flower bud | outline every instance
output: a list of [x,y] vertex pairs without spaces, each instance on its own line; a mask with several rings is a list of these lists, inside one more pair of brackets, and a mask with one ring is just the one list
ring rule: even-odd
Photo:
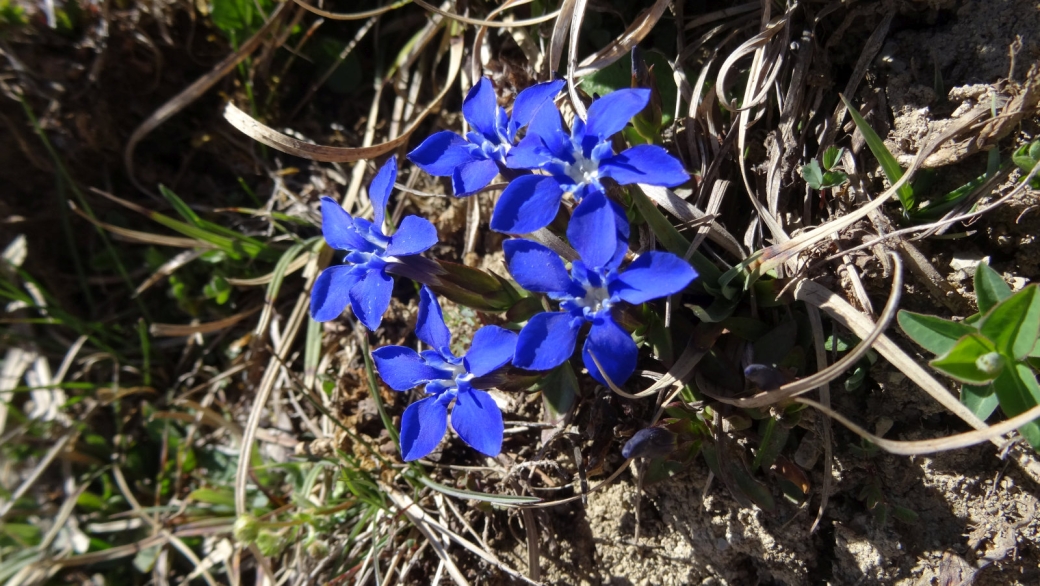
[[248,544],[254,542],[258,537],[260,528],[260,524],[257,518],[249,514],[245,514],[238,517],[233,526],[233,536],[237,541]]
[[992,352],[979,356],[976,360],[976,366],[979,370],[988,375],[997,375],[1002,369],[1004,365],[1004,358],[997,352]]

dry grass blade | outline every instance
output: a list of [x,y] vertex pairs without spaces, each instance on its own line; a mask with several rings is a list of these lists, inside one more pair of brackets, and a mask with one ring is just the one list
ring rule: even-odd
[[380,8],[366,11],[351,13],[335,13],[326,11],[302,0],[294,0],[295,3],[306,10],[329,20],[343,21],[362,20],[379,16],[409,4],[413,0],[401,0]]
[[194,82],[164,104],[136,128],[128,140],[123,155],[124,164],[131,180],[139,190],[158,199],[150,190],[145,188],[136,180],[133,161],[136,145],[149,133],[195,100],[236,67],[241,62],[258,48],[266,38],[277,30],[281,22],[290,12],[290,3],[282,2],[258,32],[240,46],[238,50],[223,59],[208,73]]
[[645,11],[625,30],[623,34],[599,51],[583,60],[574,75],[580,77],[587,75],[605,68],[624,56],[630,51],[649,34],[671,4],[673,0],[656,0],[653,6]]
[[576,0],[571,18],[568,51],[568,65],[566,77],[568,92],[576,117],[584,121],[587,117],[587,109],[578,94],[575,79],[577,75],[577,60],[578,44],[581,26],[587,6],[587,0]]
[[[238,287],[248,287],[265,285],[271,283],[274,279],[277,273],[273,272],[259,277],[249,279],[227,278],[226,280],[230,285]],[[287,276],[300,270],[306,266],[310,259],[310,255],[303,255],[288,264],[282,276]]]
[[548,65],[548,71],[545,72],[546,76],[551,76],[558,72],[563,52],[565,40],[570,27],[575,5],[577,0],[563,0],[559,12],[550,40],[550,45]]
[[486,27],[509,28],[527,26],[538,24],[554,19],[560,14],[559,10],[537,17],[527,19],[502,22],[478,19],[467,17],[438,8],[422,0],[412,0],[418,5],[429,11],[440,15],[450,19],[472,25]]
[[408,496],[387,485],[380,484],[381,491],[389,497],[397,508],[424,536],[457,584],[468,586],[469,583],[455,564],[451,557],[444,548],[437,536],[433,533],[428,525],[428,515]]
[[330,147],[304,142],[277,131],[263,124],[241,110],[230,102],[224,112],[225,119],[237,129],[257,141],[288,154],[321,162],[352,162],[375,158],[406,144],[410,136],[419,126],[422,121],[432,112],[451,89],[461,67],[464,46],[461,38],[453,38],[451,42],[449,71],[443,88],[433,100],[410,124],[397,138],[376,145],[364,147]]
[[149,330],[150,334],[157,337],[185,337],[200,334],[209,334],[232,326],[259,311],[263,306],[257,306],[247,310],[219,320],[197,324],[172,324],[154,323],[150,325]]
[[[825,417],[818,422],[823,431],[824,457],[823,484],[820,491],[821,497],[817,515],[810,528],[810,533],[814,533],[822,520],[829,500],[832,482],[833,452],[831,423],[829,418]],[[827,359],[825,345],[825,337],[819,308],[809,305],[807,314],[809,318],[813,336],[816,364],[825,364]],[[819,386],[820,400],[823,405],[830,408],[831,404],[830,389],[829,383],[825,382]]]
[[[163,235],[127,229],[96,220],[83,212],[70,201],[70,206],[75,213],[92,224],[113,234],[116,238],[127,242],[181,248],[195,249],[199,252],[219,248],[213,244],[196,239]],[[145,214],[149,213],[141,207],[134,210]],[[116,200],[121,203],[125,200]]]
[[134,295],[139,295],[161,280],[169,276],[179,268],[199,258],[205,251],[204,247],[199,247],[192,250],[186,250],[176,255],[164,263],[147,279],[136,288]]
[[817,402],[803,398],[796,398],[795,401],[812,407],[840,422],[851,431],[893,454],[915,456],[969,447],[987,441],[1003,446],[1006,442],[998,440],[1004,435],[1031,421],[1040,418],[1040,404],[1016,416],[986,428],[942,438],[926,440],[907,441],[887,440],[870,433],[841,414]]
[[[486,26],[480,26],[477,31],[474,37],[473,48],[471,60],[471,79],[477,79],[482,76],[481,51],[485,38],[490,27]],[[488,15],[489,20],[508,9],[527,4],[534,0],[507,0],[504,4],[492,10]],[[559,15],[560,11],[558,9],[553,15]]]

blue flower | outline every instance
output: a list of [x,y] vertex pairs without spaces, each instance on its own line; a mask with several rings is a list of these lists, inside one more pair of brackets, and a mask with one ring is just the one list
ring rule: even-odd
[[618,270],[627,248],[628,225],[605,240],[594,230],[573,229],[611,222],[621,227],[623,220],[605,218],[620,213],[616,204],[609,202],[588,216],[575,216],[568,229],[569,238],[583,259],[573,262],[569,273],[560,257],[546,247],[528,240],[514,239],[503,243],[507,266],[514,279],[527,290],[542,293],[559,302],[560,311],[540,313],[532,317],[520,332],[513,360],[515,366],[530,370],[549,370],[568,360],[574,351],[579,332],[585,322],[591,322],[591,328],[582,349],[583,361],[591,376],[604,385],[608,383],[592,358],[593,353],[610,381],[617,385],[623,384],[636,369],[637,347],[629,334],[615,320],[611,310],[621,302],[638,304],[682,291],[698,274],[687,262],[670,253],[655,251],[644,253],[623,270]]
[[[686,182],[689,178],[681,163],[661,147],[654,145],[638,145],[615,155],[610,137],[624,128],[630,119],[644,109],[650,97],[650,89],[624,89],[613,92],[591,104],[586,123],[576,117],[569,134],[564,130],[558,110],[549,107],[541,108],[531,122],[523,140],[506,155],[506,165],[513,169],[542,170],[550,175],[528,175],[517,178],[504,190],[494,210],[490,224],[493,230],[510,234],[526,234],[547,226],[555,217],[564,194],[570,193],[579,203],[574,213],[579,213],[593,196],[604,197],[603,178],[609,178],[621,185],[637,183],[672,187]],[[614,233],[605,225],[604,230],[609,234]]]
[[431,136],[407,156],[428,174],[436,176],[450,176],[455,196],[469,195],[487,186],[505,165],[507,154],[515,143],[518,131],[530,122],[537,112],[558,93],[565,81],[559,80],[535,85],[519,93],[516,99],[511,118],[499,105],[490,79],[482,78],[468,93],[462,107],[464,117],[474,129],[465,138],[451,131],[442,131]]
[[388,264],[399,262],[399,257],[418,254],[430,248],[438,241],[436,229],[429,221],[416,216],[406,216],[393,236],[386,236],[382,228],[385,217],[385,209],[396,178],[396,157],[391,157],[378,172],[369,187],[369,195],[374,211],[374,222],[352,216],[330,197],[321,197],[322,219],[322,232],[327,243],[334,249],[348,251],[345,264],[327,267],[317,278],[311,292],[311,317],[320,322],[336,319],[349,304],[358,318],[370,331],[377,329],[389,305],[394,281],[386,270]]
[[422,384],[430,396],[411,404],[404,412],[401,424],[401,448],[404,460],[409,461],[424,457],[436,448],[446,432],[449,405],[455,400],[451,415],[451,426],[466,443],[485,455],[497,456],[501,449],[504,427],[501,411],[488,392],[473,387],[474,380],[505,366],[513,356],[518,334],[497,326],[484,326],[475,333],[469,352],[462,358],[454,356],[450,349],[450,333],[445,325],[439,304],[430,290],[423,286],[421,290],[416,333],[420,340],[433,348],[420,354],[410,348],[399,346],[385,346],[372,352],[380,376],[393,390],[406,391]]

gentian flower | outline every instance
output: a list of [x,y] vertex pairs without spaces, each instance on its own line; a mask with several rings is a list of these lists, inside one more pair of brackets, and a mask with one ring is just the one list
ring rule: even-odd
[[505,165],[507,153],[515,144],[518,131],[529,123],[538,111],[558,93],[565,81],[560,80],[538,84],[524,90],[517,95],[511,117],[499,105],[490,79],[483,78],[471,89],[464,101],[462,108],[465,119],[474,128],[465,138],[451,131],[442,131],[431,136],[407,156],[428,174],[436,176],[451,176],[454,195],[459,196],[469,195],[487,186]]
[[399,262],[399,257],[418,254],[430,248],[438,241],[436,229],[428,220],[415,216],[408,216],[403,219],[397,231],[391,236],[384,235],[383,228],[385,209],[397,175],[396,157],[391,157],[382,167],[370,184],[369,195],[374,211],[374,221],[353,217],[334,200],[328,197],[321,197],[322,231],[326,242],[335,249],[348,251],[345,264],[329,266],[317,278],[311,292],[311,316],[319,323],[337,318],[347,306],[351,305],[356,316],[370,330],[377,329],[389,305],[394,281],[385,269],[389,264]]
[[[589,217],[575,215],[568,229],[569,238],[583,260],[573,262],[569,273],[560,257],[545,246],[528,240],[512,239],[503,243],[507,266],[514,279],[527,290],[546,294],[560,303],[560,311],[539,313],[533,316],[520,332],[513,360],[515,366],[530,370],[550,370],[568,360],[574,351],[579,332],[585,322],[591,322],[591,328],[583,346],[583,361],[591,376],[603,384],[608,384],[605,375],[616,385],[624,384],[636,369],[637,347],[630,335],[614,319],[612,309],[621,302],[639,304],[682,291],[698,274],[685,260],[670,253],[655,251],[644,253],[623,270],[619,270],[627,245],[618,243],[623,235],[627,240],[628,229],[627,222],[619,233],[610,235],[614,241],[605,243],[601,234],[588,228],[610,221],[621,223],[622,219],[607,220],[603,216],[618,212],[605,205]],[[594,355],[603,368],[602,374],[590,354]],[[574,229],[576,222],[587,229]]]
[[470,349],[464,357],[456,357],[450,350],[451,336],[444,322],[440,306],[431,291],[425,287],[421,289],[416,333],[420,340],[433,348],[419,354],[409,347],[389,346],[376,349],[372,354],[380,376],[394,390],[405,391],[423,384],[429,396],[410,405],[403,414],[400,441],[404,460],[409,461],[424,457],[436,448],[446,432],[449,404],[455,402],[451,415],[451,426],[468,445],[488,456],[497,456],[501,449],[504,427],[501,411],[488,392],[473,387],[474,379],[495,371],[510,362],[515,349],[518,334],[497,326],[484,326],[475,333]]
[[[541,108],[530,123],[526,136],[506,156],[506,165],[513,169],[543,170],[549,175],[526,175],[513,180],[503,192],[494,210],[490,224],[493,230],[510,234],[526,234],[547,226],[555,217],[564,194],[570,193],[579,203],[574,213],[580,213],[583,206],[601,207],[605,194],[601,179],[610,178],[621,185],[637,183],[671,187],[684,183],[689,178],[681,163],[661,147],[654,145],[639,145],[614,155],[610,137],[624,128],[630,119],[644,109],[650,98],[650,89],[621,89],[595,101],[588,108],[587,122],[575,117],[570,134],[564,130],[559,112],[553,107]],[[608,224],[601,227],[605,234],[613,234],[615,230]]]

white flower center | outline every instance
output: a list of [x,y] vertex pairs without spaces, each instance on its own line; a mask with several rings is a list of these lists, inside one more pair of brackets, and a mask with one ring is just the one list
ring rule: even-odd
[[586,292],[584,297],[575,300],[576,305],[582,308],[588,308],[592,313],[596,313],[609,306],[610,295],[606,287],[594,287],[586,285],[585,290]]
[[578,149],[574,154],[576,158],[576,162],[566,164],[565,169],[566,174],[577,184],[590,184],[598,181],[598,162],[594,160],[585,158]]

